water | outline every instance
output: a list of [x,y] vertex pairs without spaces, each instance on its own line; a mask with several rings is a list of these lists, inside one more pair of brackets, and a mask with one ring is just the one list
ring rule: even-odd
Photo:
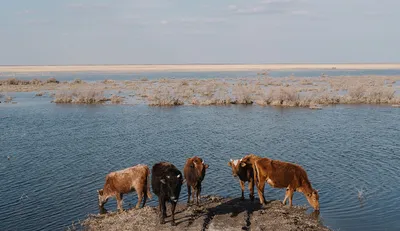
[[[400,230],[400,200],[398,196],[400,176],[400,109],[383,106],[335,106],[316,111],[300,108],[283,108],[248,106],[203,107],[187,106],[168,108],[156,108],[143,105],[119,105],[95,106],[50,104],[50,97],[34,97],[34,92],[8,94],[16,97],[17,104],[0,104],[0,193],[0,230],[62,230],[74,221],[82,220],[89,214],[98,212],[96,190],[102,187],[106,173],[141,163],[151,166],[158,161],[170,161],[182,170],[185,159],[197,154],[210,165],[203,186],[203,194],[215,194],[232,197],[240,197],[240,187],[226,163],[232,158],[239,158],[250,152],[275,159],[298,163],[304,166],[314,187],[320,190],[321,218],[323,223],[336,230]],[[58,73],[54,76],[62,82],[79,78],[86,80],[119,79],[137,79],[145,76],[149,79],[168,77],[182,78],[241,77],[257,77],[257,72],[216,72],[186,73],[173,73],[110,74],[92,73]],[[294,76],[347,75],[400,75],[400,70],[366,70],[354,71],[332,70],[274,71],[268,74],[273,77]],[[284,191],[266,186],[266,199],[283,199]],[[124,198],[124,208],[136,205],[136,195],[129,195]],[[295,193],[294,203],[298,205],[308,204],[301,193]],[[115,212],[116,206],[115,200],[110,200],[105,207]],[[184,186],[180,200],[185,201],[187,194]],[[16,76],[29,79],[33,77],[49,78],[45,76]],[[148,204],[157,205],[156,199],[151,199]]]
[[[60,81],[70,81],[79,78],[86,81],[91,81],[108,79],[121,80],[131,80],[144,78],[144,77],[150,80],[165,78],[175,78],[179,79],[186,78],[234,78],[251,77],[264,76],[262,75],[257,75],[263,71],[236,71],[232,72],[223,71],[219,72],[141,72],[137,73],[133,72],[125,73],[90,72],[66,73],[60,73],[56,72],[52,73],[36,73],[16,74],[6,73],[0,74],[0,79],[4,79],[14,77],[21,79],[27,79],[29,80],[33,78],[44,79],[51,77],[55,77]],[[292,75],[299,77],[318,77],[324,74],[328,76],[343,76],[376,75],[389,76],[400,75],[400,70],[393,69],[381,70],[348,70],[331,69],[327,70],[275,70],[268,72],[268,77],[287,77]]]
[[[187,106],[168,108],[156,108],[144,106],[102,106],[58,105],[46,103],[46,99],[26,97],[30,103],[0,106],[0,230],[62,230],[73,222],[85,218],[89,213],[98,213],[96,189],[102,188],[106,173],[141,163],[151,165],[160,161],[170,161],[182,170],[186,158],[199,154],[210,166],[203,185],[203,194],[217,194],[223,196],[240,197],[240,185],[231,175],[231,171],[227,164],[230,158],[238,158],[250,152],[276,159],[298,163],[304,166],[314,187],[320,190],[321,216],[323,223],[336,230],[400,230],[399,196],[400,182],[400,128],[399,124],[400,112],[397,108],[370,106],[336,106],[317,111],[299,108],[288,109],[269,107],[247,106],[203,107]],[[266,186],[266,199],[283,199],[285,191]],[[124,200],[125,209],[136,203],[136,195],[127,195]],[[294,203],[299,205],[308,204],[301,193],[295,193]],[[116,211],[116,201],[111,199],[105,207],[109,210]],[[184,187],[180,201],[185,201],[187,193]],[[362,191],[362,201],[358,197],[358,190]],[[151,199],[149,204],[156,205],[156,199]]]

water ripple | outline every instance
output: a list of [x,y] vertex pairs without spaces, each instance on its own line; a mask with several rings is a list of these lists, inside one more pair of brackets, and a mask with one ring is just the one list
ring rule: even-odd
[[[12,107],[0,111],[0,122],[0,148],[0,184],[8,186],[0,188],[0,230],[59,230],[90,213],[98,213],[96,189],[103,187],[105,175],[109,172],[141,163],[151,166],[158,161],[172,161],[181,171],[187,158],[198,154],[210,165],[204,183],[203,193],[240,197],[240,187],[237,179],[233,178],[227,163],[231,158],[239,158],[247,153],[251,153],[301,164],[305,168],[314,187],[320,190],[321,216],[325,224],[337,230],[396,230],[400,223],[397,211],[400,204],[397,193],[400,189],[399,181],[400,159],[398,155],[400,144],[399,114],[388,108],[338,106],[318,111],[303,109],[285,109],[237,106],[227,107],[190,107],[168,108],[133,107],[89,107],[48,105],[44,104],[33,107]],[[284,199],[284,189],[273,189],[266,185],[265,195],[269,199]],[[125,196],[124,207],[134,206],[137,199],[136,194]],[[294,203],[300,205],[308,204],[302,194],[295,192]],[[105,207],[111,210],[116,210],[115,200],[110,200]],[[186,187],[182,187],[180,200],[184,202],[187,198]],[[155,206],[158,200],[152,199],[148,203]]]

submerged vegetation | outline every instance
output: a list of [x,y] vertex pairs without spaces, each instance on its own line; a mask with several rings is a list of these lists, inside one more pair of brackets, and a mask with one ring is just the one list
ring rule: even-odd
[[325,75],[318,77],[295,77],[273,78],[266,75],[259,75],[258,77],[250,78],[181,79],[166,79],[150,80],[144,77],[140,79],[128,81],[106,80],[90,83],[77,79],[73,81],[61,83],[54,78],[43,80],[36,79],[28,80],[23,80],[12,78],[0,81],[0,91],[6,92],[54,90],[54,103],[72,103],[95,104],[111,101],[113,103],[124,103],[123,97],[117,95],[105,96],[106,91],[122,91],[138,102],[153,106],[203,105],[225,105],[238,104],[268,106],[303,107],[318,109],[323,105],[342,104],[377,104],[400,105],[400,76],[347,76],[329,77]]

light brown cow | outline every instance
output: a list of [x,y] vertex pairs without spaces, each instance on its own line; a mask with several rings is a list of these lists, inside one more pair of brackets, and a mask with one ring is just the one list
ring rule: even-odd
[[151,198],[149,177],[150,173],[148,166],[140,164],[135,166],[107,174],[105,183],[103,189],[97,190],[98,194],[98,200],[100,208],[104,208],[104,204],[108,201],[109,198],[116,197],[117,201],[117,206],[118,210],[123,211],[122,204],[123,195],[131,192],[136,191],[138,196],[138,201],[135,208],[139,208],[143,198],[143,203],[142,208],[145,205],[147,198]]
[[240,184],[242,193],[241,194],[241,200],[244,200],[244,196],[245,182],[249,182],[248,185],[250,193],[250,200],[254,202],[254,177],[253,170],[251,166],[252,165],[247,165],[244,167],[241,166],[240,163],[241,160],[236,159],[235,161],[231,159],[228,163],[228,166],[230,166],[232,170],[232,174],[234,177],[238,177],[239,179]]
[[[193,195],[193,203],[195,199],[195,191],[196,193],[196,204],[199,205],[201,189],[201,184],[205,176],[206,170],[209,166],[208,164],[205,164],[202,158],[195,156],[191,158],[188,158],[185,164],[184,169],[184,176],[186,181],[188,193],[188,198],[187,202],[189,205],[190,201],[191,194]],[[192,194],[191,189],[193,190],[193,194]]]
[[286,204],[286,200],[289,199],[289,205],[292,206],[292,199],[295,191],[302,192],[311,206],[316,210],[319,210],[319,195],[317,190],[313,189],[307,175],[306,171],[301,166],[291,163],[259,157],[253,154],[250,154],[241,159],[241,166],[244,167],[249,164],[253,166],[256,183],[261,204],[265,204],[264,191],[265,181],[271,186],[275,188],[287,188],[283,204]]

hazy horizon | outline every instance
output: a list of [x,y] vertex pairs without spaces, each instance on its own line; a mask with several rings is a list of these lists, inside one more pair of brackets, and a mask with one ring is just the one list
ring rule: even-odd
[[0,11],[0,49],[0,65],[87,65],[198,64],[287,64],[382,63],[400,63],[400,57],[396,52],[397,43],[400,39],[400,32],[396,29],[396,23],[400,18],[396,11],[400,6],[400,2],[393,0],[366,0],[338,1],[328,0],[323,1],[313,0],[231,0],[191,2],[180,0],[120,0],[113,2],[109,0],[60,1],[42,0],[33,1],[22,0],[10,2],[4,2]]

